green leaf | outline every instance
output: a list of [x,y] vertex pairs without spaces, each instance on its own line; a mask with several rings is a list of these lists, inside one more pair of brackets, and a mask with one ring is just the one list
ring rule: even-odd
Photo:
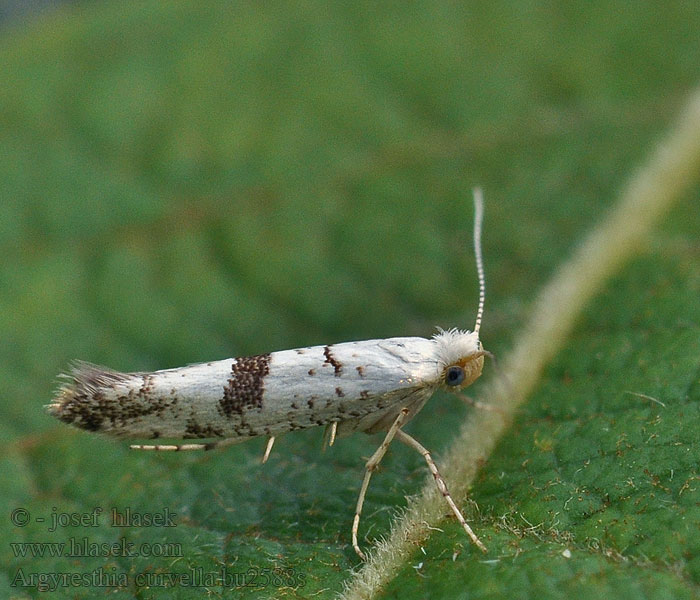
[[[322,455],[320,430],[280,438],[269,462],[261,467],[263,439],[213,453],[135,453],[124,444],[67,428],[43,413],[59,374],[74,357],[125,370],[145,370],[313,344],[399,335],[431,335],[434,325],[471,327],[478,292],[471,250],[471,188],[479,183],[486,193],[485,252],[488,293],[482,336],[486,347],[501,357],[517,337],[536,292],[604,211],[666,127],[696,81],[698,12],[686,4],[622,3],[516,9],[504,1],[466,9],[451,5],[207,3],[148,2],[74,6],[3,31],[0,55],[4,75],[0,95],[0,368],[2,460],[0,583],[7,596],[38,597],[37,578],[57,587],[52,597],[91,597],[122,576],[117,598],[230,597],[233,588],[249,597],[334,597],[359,562],[348,542],[364,462],[382,440],[359,435],[340,440]],[[482,557],[453,520],[446,520],[385,589],[384,597],[695,598],[700,582],[697,410],[700,393],[700,263],[696,236],[700,226],[696,187],[651,237],[646,249],[597,296],[474,482],[472,525],[491,551]],[[369,489],[360,529],[363,547],[389,531],[392,516],[425,482],[425,463],[408,448],[393,446]],[[468,411],[455,397],[438,394],[407,429],[440,459]],[[174,514],[174,526],[111,527],[111,509],[151,515]],[[97,551],[51,556],[47,546],[16,545],[72,542]],[[133,549],[104,556],[102,543]],[[49,532],[55,514],[70,522]],[[227,586],[206,580],[225,574]],[[482,381],[469,392],[479,398]]]

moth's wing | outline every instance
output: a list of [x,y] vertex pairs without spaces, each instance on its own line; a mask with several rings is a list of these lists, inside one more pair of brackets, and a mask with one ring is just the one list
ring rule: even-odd
[[362,431],[368,433],[374,433],[388,430],[402,409],[408,409],[407,422],[415,416],[422,408],[435,391],[433,387],[419,387],[399,389],[384,394],[378,399],[386,408],[360,418],[344,420],[337,425],[337,437],[347,436],[357,431]]
[[[47,406],[49,414],[68,424],[87,430],[121,438],[137,438],[146,439],[167,438],[171,439],[217,437],[215,432],[202,430],[192,418],[192,411],[184,400],[190,394],[200,399],[211,393],[222,394],[208,382],[225,381],[231,366],[230,360],[150,373],[123,373],[85,362],[76,361],[69,372],[61,376],[62,383],[52,403]],[[180,375],[186,372],[190,373],[188,378]],[[199,385],[198,392],[190,392]]]
[[416,413],[434,388],[437,372],[433,341],[420,338],[390,338],[297,349],[199,364],[148,373],[120,373],[85,363],[76,364],[48,409],[50,413],[65,422],[81,428],[121,438],[174,439],[236,438],[241,441],[260,435],[273,436],[289,431],[343,422],[342,431],[375,431],[389,426],[384,423],[405,406]]

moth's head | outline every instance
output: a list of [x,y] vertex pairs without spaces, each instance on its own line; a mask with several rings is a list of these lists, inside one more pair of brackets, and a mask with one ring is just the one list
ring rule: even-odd
[[473,332],[454,329],[440,331],[432,337],[436,345],[436,353],[440,372],[439,377],[439,384],[444,389],[456,392],[471,384],[481,375],[484,362],[484,357],[487,353],[483,348],[479,339],[478,332]]

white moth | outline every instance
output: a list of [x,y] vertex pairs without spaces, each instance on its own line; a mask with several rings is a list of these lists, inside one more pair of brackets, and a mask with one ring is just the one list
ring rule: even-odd
[[130,447],[145,450],[207,450],[265,435],[269,438],[263,461],[267,460],[276,436],[285,432],[325,425],[330,445],[338,438],[358,431],[369,433],[386,432],[384,441],[368,461],[352,526],[352,544],[359,557],[365,558],[357,542],[359,520],[370,477],[395,437],[422,454],[443,496],[470,538],[483,552],[486,548],[473,532],[453,500],[428,451],[401,428],[415,416],[438,388],[459,392],[481,375],[485,354],[478,336],[484,307],[485,288],[480,238],[484,203],[480,189],[474,189],[474,241],[480,296],[474,331],[440,330],[432,338],[404,337],[350,342],[274,352],[255,356],[229,359],[152,372],[122,373],[82,362],[75,363],[47,411],[62,421],[84,429],[120,438],[197,440],[197,443],[136,445]]

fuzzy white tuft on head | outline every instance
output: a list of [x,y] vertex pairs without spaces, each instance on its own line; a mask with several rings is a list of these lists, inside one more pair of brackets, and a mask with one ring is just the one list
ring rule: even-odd
[[437,358],[442,368],[443,367],[457,363],[483,350],[480,343],[478,333],[454,328],[448,330],[438,329],[438,333],[434,334],[433,339],[437,347],[436,352]]

